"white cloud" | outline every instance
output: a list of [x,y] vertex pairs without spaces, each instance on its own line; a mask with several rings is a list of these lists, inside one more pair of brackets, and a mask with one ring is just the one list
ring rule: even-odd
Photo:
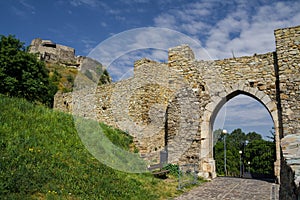
[[[82,5],[86,5],[94,8],[99,6],[100,2],[96,0],[71,0],[70,3],[71,5],[77,7]],[[101,4],[103,4],[102,2]]]
[[119,3],[130,4],[136,3],[141,4],[146,4],[151,2],[151,0],[123,0]]
[[24,0],[20,0],[19,3],[21,5],[17,6],[12,6],[11,9],[14,14],[18,16],[23,18],[27,18],[31,15],[34,15],[35,14],[35,10],[36,10],[34,6],[33,5],[28,3],[28,2]]
[[211,57],[220,59],[232,56],[232,52],[237,56],[253,55],[255,53],[264,53],[274,51],[275,47],[274,29],[298,25],[300,24],[300,2],[292,1],[276,1],[266,0],[265,2],[255,1],[246,2],[237,0],[229,2],[215,1],[203,1],[196,3],[185,4],[178,8],[170,10],[154,18],[155,26],[172,28],[192,36],[197,36],[205,46]]
[[[200,55],[208,56],[201,46],[201,45],[197,40],[179,32],[164,28],[148,27],[144,28],[134,29],[117,34],[100,43],[88,56],[93,58],[97,60],[105,66],[107,66],[110,73],[114,78],[114,80],[119,80],[121,70],[121,74],[126,73],[129,69],[133,67],[133,61],[145,57],[153,60],[162,61],[167,61],[167,54],[161,52],[166,52],[170,47],[174,47],[183,44],[189,44],[192,49]],[[120,60],[122,57],[122,64],[120,61],[116,66],[116,60]],[[111,63],[115,62],[114,64],[115,68],[111,67]],[[154,49],[150,51],[149,49]]]
[[35,13],[35,7],[24,0],[21,0],[20,3],[25,9],[29,10],[33,13]]
[[127,52],[123,55],[115,60],[108,66],[108,70],[110,73],[113,79],[113,81],[117,81],[130,78],[131,77],[133,77],[133,70],[134,62],[143,58],[145,58],[156,61],[160,62],[164,62],[167,61],[168,56],[166,51],[155,49],[137,49],[136,51],[128,52]]
[[27,13],[20,9],[14,6],[12,6],[11,9],[14,14],[21,17],[26,17],[27,15]]
[[174,15],[164,13],[164,14],[161,15],[155,18],[154,21],[156,26],[161,27],[176,29],[176,19]]
[[103,22],[102,22],[99,24],[103,27],[107,27],[107,23]]
[[[263,53],[270,52],[275,50],[275,46],[274,29],[296,25],[300,23],[300,17],[296,20],[291,20],[296,13],[298,13],[299,3],[289,4],[280,2],[275,4],[260,7],[257,12],[246,21],[247,17],[241,18],[240,21],[241,23],[236,24],[240,27],[232,26],[228,24],[222,22],[227,21],[235,26],[236,20],[231,20],[235,14],[231,14],[224,19],[218,23],[218,27],[212,30],[214,32],[225,31],[225,37],[213,37],[213,35],[207,40],[206,45],[209,52],[212,49],[216,50],[214,57],[215,56],[221,58],[228,57],[231,55],[230,50],[233,50],[237,56],[249,55],[253,55],[255,53]],[[228,38],[231,32],[232,33],[236,31],[240,32],[238,37],[232,38]],[[213,43],[216,43],[220,46],[210,45]],[[274,10],[279,11],[274,13]]]
[[[123,15],[122,17],[122,13],[126,12],[130,12],[129,11],[128,9],[120,9],[120,7],[116,6],[111,6],[113,5],[107,2],[96,0],[70,0],[69,3],[71,5],[75,7],[86,6],[87,6],[92,9],[96,9],[101,10],[102,13],[106,15],[114,17],[115,20],[125,22],[126,20],[126,19]],[[105,27],[102,23],[101,26]]]
[[87,54],[91,51],[92,51],[92,50],[95,46],[96,42],[92,40],[88,39],[82,39],[81,42],[81,44],[82,42],[84,47],[83,52]]
[[177,9],[171,9],[171,11],[158,16],[154,18],[154,22],[156,26],[163,27],[171,28],[185,33],[189,33],[191,36],[196,34],[200,32],[198,31],[205,32],[210,26],[210,25],[204,21],[198,19],[200,18],[206,18],[211,12],[212,8],[212,4],[204,2],[205,3],[199,3],[185,4],[182,8],[175,10]]
[[220,110],[216,118],[214,125],[214,129],[222,128],[220,129],[227,128],[230,132],[236,128],[240,128],[247,133],[247,132],[254,131],[261,133],[265,135],[269,135],[269,131],[274,124],[270,115],[266,108],[259,102],[253,98],[245,95],[238,95],[232,99],[227,102]]

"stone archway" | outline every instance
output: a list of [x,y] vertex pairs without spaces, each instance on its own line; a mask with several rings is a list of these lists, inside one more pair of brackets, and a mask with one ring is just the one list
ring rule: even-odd
[[[133,136],[137,135],[146,139],[142,141],[135,139],[145,154],[153,153],[153,149],[165,148],[163,140],[174,141],[173,149],[179,153],[178,163],[190,163],[200,159],[199,171],[203,173],[201,176],[215,178],[215,165],[213,157],[212,126],[217,111],[231,98],[239,94],[245,94],[254,98],[263,104],[270,114],[274,122],[276,145],[276,152],[275,173],[279,182],[283,185],[282,196],[289,196],[292,191],[299,193],[299,160],[295,152],[300,134],[299,124],[300,108],[300,81],[299,77],[300,59],[300,26],[275,30],[276,51],[263,54],[256,54],[252,56],[236,57],[210,61],[196,60],[193,51],[186,45],[179,46],[169,49],[168,63],[160,63],[143,59],[134,64],[134,78],[107,85],[98,86],[95,95],[92,90],[80,91],[85,103],[84,109],[79,111],[80,116],[90,116],[95,109],[95,118],[112,126],[126,130]],[[78,100],[72,97],[72,93],[64,94],[58,93],[55,97],[54,108],[70,112],[78,105]],[[164,115],[154,120],[150,116],[155,116],[166,111],[169,119],[174,119],[172,123],[164,123]],[[91,96],[95,98],[96,103],[94,107],[90,106]],[[153,125],[157,122],[159,131],[153,130]],[[184,147],[188,145],[188,149],[178,148],[177,143]],[[138,104],[136,99],[145,98]],[[164,137],[165,132],[169,133],[169,138]],[[140,111],[137,106],[144,106]],[[151,91],[151,97],[146,90]],[[176,102],[177,95],[180,103]],[[185,138],[185,142],[182,142],[181,138]],[[193,133],[188,136],[184,133]],[[175,139],[177,135],[182,137]]]
[[[202,138],[206,138],[201,143],[201,153],[200,157],[203,161],[202,166],[203,171],[207,171],[207,169],[215,170],[215,164],[213,156],[213,137],[212,130],[213,124],[217,114],[221,108],[226,102],[240,94],[244,94],[253,98],[260,102],[267,110],[271,116],[273,121],[275,130],[276,150],[276,160],[274,164],[274,169],[275,175],[280,182],[280,148],[279,125],[278,110],[275,102],[271,100],[271,99],[268,95],[256,88],[243,86],[242,84],[237,84],[226,89],[227,96],[221,97],[211,98],[217,100],[211,102],[206,105],[202,123],[201,124],[201,130]],[[215,177],[215,171],[209,172]]]

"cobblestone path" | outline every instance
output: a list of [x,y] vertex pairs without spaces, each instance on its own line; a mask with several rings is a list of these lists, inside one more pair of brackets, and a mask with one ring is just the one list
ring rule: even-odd
[[280,185],[261,180],[250,179],[246,179],[223,177],[218,177],[212,181],[201,184],[200,186],[174,199],[177,200],[278,200],[279,198],[279,186]]

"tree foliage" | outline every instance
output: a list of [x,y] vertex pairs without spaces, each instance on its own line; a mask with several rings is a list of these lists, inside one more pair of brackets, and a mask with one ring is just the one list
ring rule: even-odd
[[255,140],[262,140],[262,136],[259,134],[255,132],[249,132],[247,135],[247,141],[250,142],[254,141]]
[[57,88],[49,79],[48,71],[47,71],[43,62],[37,60],[36,55],[29,53],[26,49],[23,43],[11,35],[7,36],[0,35],[0,40],[0,93],[4,94],[8,96],[12,96],[24,98],[32,102],[39,102],[51,106],[53,101],[53,97],[57,90]]
[[247,160],[247,163],[244,163],[248,165],[248,161],[250,162],[251,170],[251,172],[261,174],[273,174],[274,172],[274,168],[273,164],[275,161],[275,145],[273,142],[260,139],[261,140],[254,140],[247,145],[247,148],[244,155],[244,159]]
[[[263,140],[261,135],[255,132],[250,132],[246,134],[240,129],[235,129],[232,133],[224,135],[225,134],[220,134],[220,130],[216,130],[215,136],[216,134],[220,138],[215,139],[216,143],[214,147],[214,153],[216,165],[216,170],[218,175],[224,175],[224,136],[226,140],[226,163],[227,175],[232,176],[240,176],[240,166],[242,169],[242,173],[250,171],[256,174],[265,174],[270,175],[274,174],[274,163],[276,158],[275,153],[275,145],[274,141],[269,141]],[[242,154],[238,153],[242,150]]]

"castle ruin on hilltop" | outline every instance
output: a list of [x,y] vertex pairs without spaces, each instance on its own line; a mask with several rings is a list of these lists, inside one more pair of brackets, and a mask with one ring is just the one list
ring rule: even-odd
[[43,40],[39,38],[37,38],[32,40],[29,50],[30,53],[37,53],[39,54],[38,58],[46,62],[53,63],[58,63],[66,66],[73,67],[78,67],[82,61],[83,57],[79,56],[75,56],[75,50],[74,48],[55,43],[50,40]]

